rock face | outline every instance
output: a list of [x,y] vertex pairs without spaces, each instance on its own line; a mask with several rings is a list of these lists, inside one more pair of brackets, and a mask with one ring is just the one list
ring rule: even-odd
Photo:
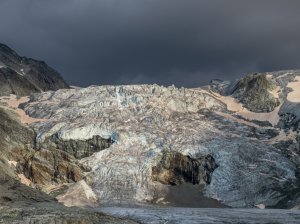
[[87,168],[79,164],[73,156],[63,152],[59,150],[48,150],[43,149],[39,150],[34,150],[26,155],[23,160],[19,160],[18,164],[18,172],[24,173],[25,177],[32,181],[37,187],[42,188],[45,186],[55,183],[77,182],[83,178],[83,171],[87,171]]
[[237,81],[237,83],[232,87],[231,94],[237,99],[248,109],[253,112],[270,112],[274,110],[280,104],[279,99],[275,97],[269,92],[275,89],[276,85],[271,78],[267,78],[267,74],[260,74],[254,73],[256,74],[249,75]]
[[152,178],[154,181],[158,181],[164,184],[177,185],[185,183],[200,184],[209,184],[211,180],[211,176],[213,172],[217,167],[217,166],[212,156],[209,155],[204,158],[193,159],[188,156],[184,156],[180,153],[177,152],[173,153],[164,152],[162,156],[160,163],[156,166],[152,167]]
[[104,86],[46,92],[32,95],[29,101],[20,106],[30,116],[42,121],[30,124],[36,133],[36,145],[48,150],[58,150],[79,159],[79,166],[90,167],[82,172],[83,176],[73,181],[84,178],[90,186],[101,203],[156,202],[163,201],[167,203],[169,186],[191,184],[199,188],[204,196],[215,199],[228,206],[237,207],[256,207],[260,205],[285,208],[297,206],[299,196],[299,138],[297,132],[300,116],[300,101],[297,97],[299,71],[284,71],[271,73],[250,75],[232,84],[218,80],[212,82],[208,87],[189,89],[152,85]]
[[[98,223],[135,223],[124,219],[114,218],[92,210],[76,209],[72,208],[68,209],[57,202],[55,198],[37,189],[38,185],[42,187],[48,186],[54,181],[57,185],[61,182],[78,181],[82,179],[83,166],[78,164],[74,157],[62,151],[49,151],[43,149],[37,150],[35,147],[35,140],[36,136],[34,130],[20,122],[16,113],[3,105],[0,105],[0,167],[0,222],[9,224],[38,223],[43,224],[56,223],[79,223],[83,224]],[[91,193],[88,186],[80,181],[76,184],[84,187],[75,189],[82,189],[85,194],[86,198],[92,201]],[[55,171],[59,172],[56,178]],[[80,205],[88,205],[84,203]],[[67,177],[68,174],[72,176]]]
[[53,183],[51,182],[61,183],[78,181],[83,178],[83,172],[88,170],[88,168],[78,163],[74,156],[56,148],[49,150],[50,149],[41,148],[37,149],[35,144],[36,134],[33,129],[20,123],[17,119],[17,114],[7,109],[0,108],[0,120],[5,121],[0,124],[0,133],[2,137],[0,143],[0,151],[3,159],[10,161],[15,161],[15,165],[16,171],[20,174],[24,174],[25,178],[31,181],[31,183],[37,187],[44,188],[42,187]]
[[50,149],[54,147],[55,148],[64,151],[69,154],[74,156],[75,158],[79,159],[90,156],[94,153],[102,150],[106,148],[109,148],[112,143],[112,142],[111,138],[108,139],[102,138],[99,136],[94,136],[90,139],[84,140],[76,140],[72,139],[68,140],[64,140],[60,138],[56,135],[53,135],[45,141],[44,141],[42,145],[38,147],[50,148]]
[[7,67],[3,67],[5,68],[0,68],[0,92],[3,97],[3,95],[16,94],[21,96],[25,95],[29,95],[33,92],[39,92],[39,89],[27,80],[25,77],[21,76],[13,70]]
[[62,78],[58,72],[48,66],[45,62],[39,61],[29,58],[19,56],[19,55],[7,46],[3,44],[0,44],[0,96],[12,94],[18,95],[20,96],[29,95],[34,92],[38,92],[50,90],[57,90],[63,88],[68,88],[68,86]]
[[0,142],[1,158],[7,158],[11,160],[10,156],[12,155],[17,157],[18,155],[32,147],[33,141],[31,141],[35,138],[35,134],[33,129],[25,126],[21,124],[17,120],[17,115],[7,109],[0,107],[0,120],[3,122],[0,122],[0,132],[1,138]]

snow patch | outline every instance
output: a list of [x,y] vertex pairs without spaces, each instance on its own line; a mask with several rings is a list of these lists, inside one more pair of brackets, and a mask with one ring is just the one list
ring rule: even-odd
[[109,139],[112,134],[111,130],[107,130],[101,127],[101,124],[93,124],[89,125],[71,129],[61,130],[59,134],[59,138],[63,140],[86,140],[90,139],[94,136],[99,136],[105,139]]
[[300,101],[300,76],[296,76],[294,80],[294,82],[291,82],[286,86],[292,89],[292,92],[289,93],[287,97],[287,100],[291,102],[299,103]]
[[[225,96],[217,95],[217,98],[225,104],[227,105],[227,109],[230,111],[234,112],[235,115],[238,115],[250,121],[252,120],[263,121],[267,121],[271,123],[274,126],[279,122],[280,118],[278,114],[282,104],[281,104],[277,107],[271,112],[265,113],[258,113],[252,112],[247,109],[240,103],[234,98],[230,96]],[[235,118],[234,120],[238,121],[245,124],[252,126],[257,126],[253,124],[250,125],[249,122],[245,123],[245,121],[241,121],[241,119],[237,119]],[[271,93],[275,96],[279,95],[278,94],[279,89],[277,88]],[[232,118],[232,116],[229,117]]]
[[20,68],[20,72],[22,73],[18,73],[23,76],[25,75],[25,73],[23,67],[21,70]]

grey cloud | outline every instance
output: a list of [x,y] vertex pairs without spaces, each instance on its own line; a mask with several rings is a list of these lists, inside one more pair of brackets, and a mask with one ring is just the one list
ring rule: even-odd
[[0,41],[9,45],[22,54],[28,56],[44,60],[61,72],[68,82],[75,85],[104,84],[155,83],[167,85],[174,84],[178,86],[199,86],[207,84],[211,78],[233,79],[249,72],[300,68],[300,16],[299,12],[300,2],[296,0],[279,1],[275,0],[254,0],[250,1],[238,0],[151,0],[63,0],[0,0]]

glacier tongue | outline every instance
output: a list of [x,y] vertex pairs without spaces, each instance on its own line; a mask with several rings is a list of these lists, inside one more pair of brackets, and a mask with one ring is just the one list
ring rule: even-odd
[[[169,179],[174,177],[181,181],[186,181],[190,166],[185,164],[194,164],[197,159],[212,155],[218,167],[211,172],[211,181],[201,183],[204,187],[203,194],[208,197],[216,199],[227,205],[237,207],[254,207],[258,204],[263,204],[267,206],[275,206],[283,199],[288,186],[292,189],[296,180],[295,174],[296,166],[279,149],[274,147],[271,140],[277,136],[279,132],[275,127],[261,126],[255,123],[251,126],[241,118],[232,119],[232,111],[227,111],[227,105],[213,92],[206,88],[187,89],[154,85],[130,85],[128,86],[96,86],[79,89],[60,90],[33,95],[30,101],[22,106],[29,116],[46,119],[41,122],[32,124],[39,135],[38,141],[42,148],[45,141],[55,134],[63,141],[75,140],[87,140],[94,136],[112,140],[110,147],[102,150],[80,160],[81,164],[89,165],[92,169],[86,176],[100,202],[114,202],[118,203],[133,202],[159,202],[168,203],[166,196],[169,190],[169,184],[156,181],[153,177],[153,168],[159,164],[165,153],[177,154],[184,161],[192,160],[179,167],[169,166],[159,174],[161,178]],[[198,165],[202,166],[207,168],[208,164]],[[203,172],[199,178],[204,178]]]

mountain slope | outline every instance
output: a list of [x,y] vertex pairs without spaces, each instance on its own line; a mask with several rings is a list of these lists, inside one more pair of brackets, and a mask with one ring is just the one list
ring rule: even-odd
[[0,95],[6,95],[13,94],[21,96],[28,95],[31,93],[52,90],[57,90],[63,88],[68,88],[68,86],[62,78],[58,72],[48,66],[45,62],[36,60],[29,58],[20,56],[14,51],[4,44],[0,44]]
[[[53,183],[60,184],[82,180],[84,171],[87,171],[85,166],[78,164],[77,160],[71,155],[60,150],[51,149],[51,150],[37,148],[36,141],[36,133],[29,124],[41,120],[28,117],[18,106],[20,98],[23,103],[29,98],[20,96],[29,95],[43,91],[52,90],[56,90],[62,88],[68,88],[68,86],[63,80],[57,72],[49,67],[43,62],[18,56],[14,51],[4,45],[0,44],[0,153],[0,223],[41,223],[39,224],[49,223],[135,223],[128,220],[115,218],[92,210],[76,208],[68,208],[57,202],[54,196],[50,195],[40,190],[46,190],[42,187],[49,187]],[[89,195],[83,198],[84,201]],[[87,189],[86,185],[83,186]]]

